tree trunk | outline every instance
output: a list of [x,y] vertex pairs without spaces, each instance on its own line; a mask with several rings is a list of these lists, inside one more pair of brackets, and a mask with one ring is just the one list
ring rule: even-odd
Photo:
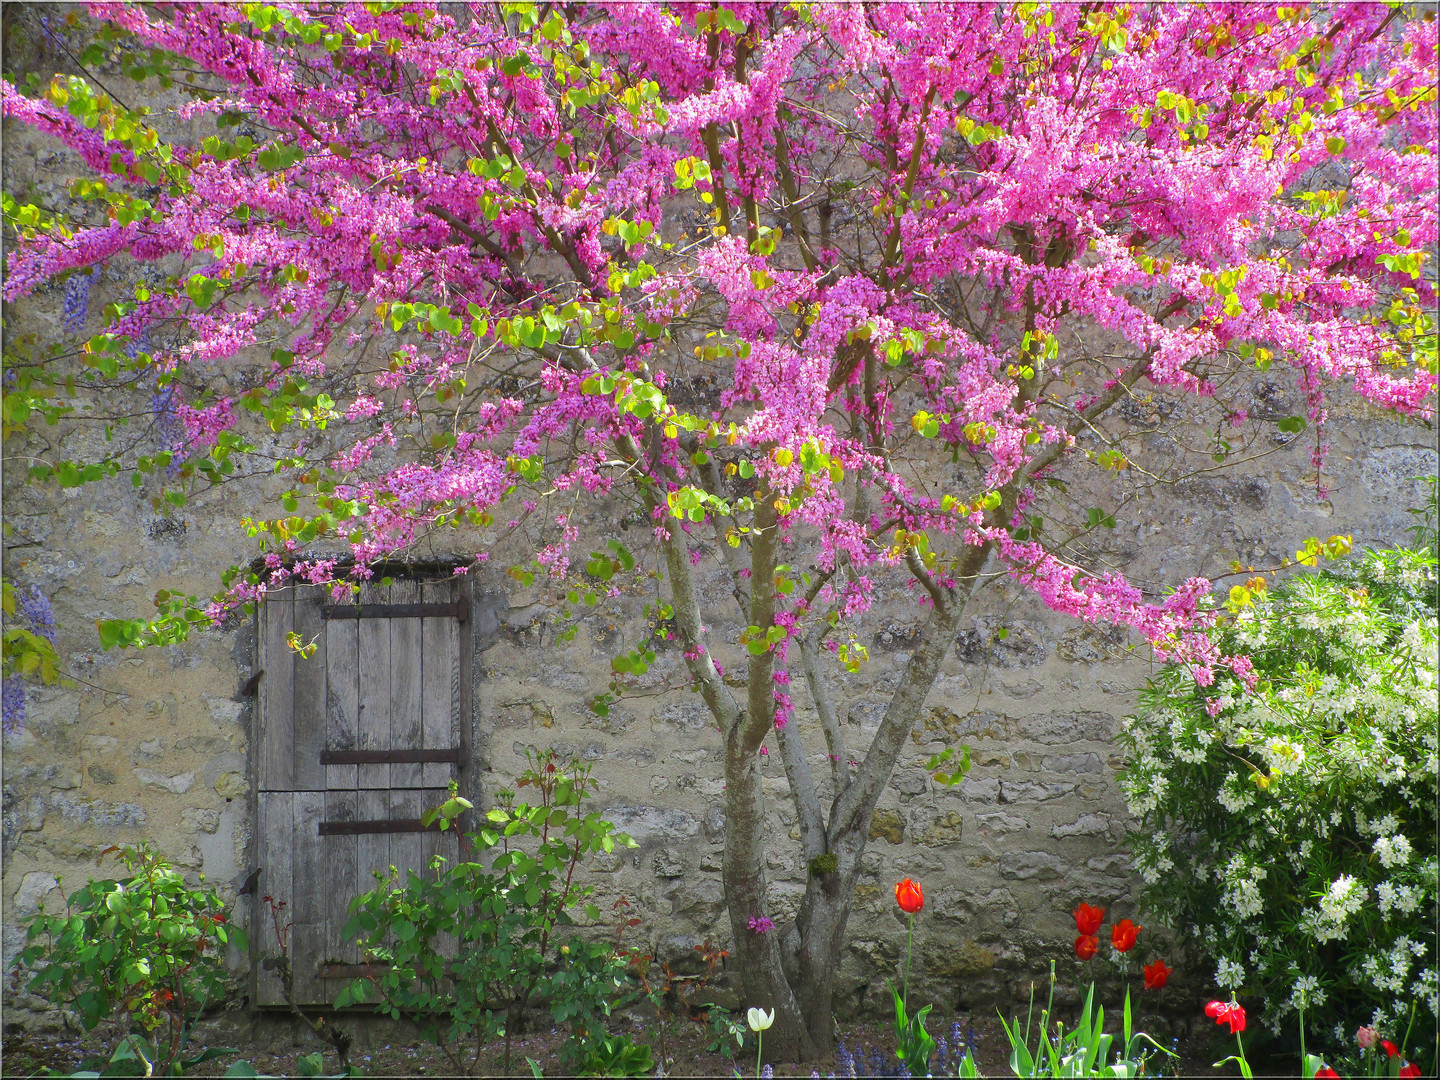
[[[747,926],[750,918],[767,912],[764,813],[758,754],[747,748],[741,735],[745,724],[736,725],[726,747],[726,844],[723,874],[744,1004],[775,1010],[774,1027],[765,1033],[764,1057],[771,1062],[796,1062],[828,1054],[834,1046],[833,993],[861,860],[868,842],[871,817],[951,645],[965,606],[963,597],[953,592],[933,611],[858,773],[834,798],[825,839],[826,850],[837,858],[836,871],[810,878],[794,926],[758,935]],[[985,557],[983,549],[973,555],[967,568],[973,576]]]
[[779,930],[758,934],[748,926],[750,918],[764,915],[768,908],[764,832],[764,807],[758,754],[746,751],[738,734],[730,739],[726,755],[726,838],[722,875],[731,924],[743,1006],[774,1010],[774,1026],[765,1032],[762,1049],[770,1062],[800,1061],[815,1057],[817,1053],[800,1007],[782,966]]

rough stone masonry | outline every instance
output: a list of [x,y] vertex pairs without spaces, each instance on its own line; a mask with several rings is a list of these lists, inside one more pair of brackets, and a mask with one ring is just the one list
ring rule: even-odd
[[[903,948],[904,924],[890,893],[895,880],[910,875],[926,886],[926,912],[917,925],[916,982],[950,1007],[1023,999],[1031,982],[1068,953],[1071,909],[1082,898],[1134,916],[1133,881],[1121,839],[1131,825],[1112,779],[1117,763],[1110,736],[1148,670],[1115,631],[1059,618],[1000,583],[990,587],[959,637],[880,808],[854,913],[839,1005],[843,1012],[876,1008],[875,973],[893,966]],[[254,622],[197,635],[183,646],[137,652],[99,650],[93,620],[144,611],[158,587],[208,593],[223,569],[253,554],[237,523],[258,489],[220,488],[178,517],[158,518],[140,496],[98,484],[69,491],[27,486],[11,472],[5,484],[5,573],[52,596],[74,686],[34,691],[25,731],[6,737],[4,749],[4,954],[7,968],[20,945],[24,920],[98,872],[95,857],[109,844],[147,839],[181,866],[233,891],[250,866],[253,699],[239,693],[254,671]],[[553,612],[537,588],[505,590],[498,578],[475,585],[493,607],[495,632],[476,635],[473,778],[483,799],[515,778],[529,746],[552,746],[594,764],[601,809],[639,844],[593,866],[601,911],[624,895],[644,921],[637,933],[663,957],[682,957],[706,937],[723,943],[728,933],[718,869],[724,826],[719,738],[705,706],[684,689],[625,698],[602,719],[585,702],[609,680],[609,657],[643,627],[639,597],[627,605],[629,619],[592,615],[569,644],[556,643]],[[1418,491],[1409,479],[1437,469],[1426,431],[1373,414],[1336,421],[1330,503],[1317,503],[1302,451],[1289,451],[1261,474],[1180,486],[1141,528],[1109,541],[1131,570],[1174,581],[1238,558],[1257,565],[1277,562],[1310,535],[1353,531],[1358,546],[1399,541]],[[833,673],[851,748],[867,745],[922,617],[913,592],[887,581],[858,629],[872,659],[857,674]],[[779,753],[766,758],[773,918],[793,912],[805,882]],[[743,625],[714,558],[703,589],[717,640],[735,642]],[[965,743],[973,749],[975,768],[958,788],[940,788],[922,768],[928,754]],[[684,682],[679,653],[663,650],[645,680],[654,689]],[[795,682],[797,719],[813,753],[824,746],[801,681]],[[586,538],[606,535],[604,508],[592,508]],[[743,678],[743,654],[716,656]]]
[[[224,569],[254,557],[254,543],[237,523],[277,490],[257,479],[201,491],[182,512],[160,516],[127,479],[63,491],[24,483],[26,458],[83,453],[96,437],[62,424],[6,443],[4,573],[22,587],[37,586],[52,599],[72,686],[34,690],[25,730],[5,737],[3,768],[3,954],[7,971],[21,945],[25,920],[94,875],[102,848],[146,839],[179,865],[233,893],[254,860],[249,798],[254,780],[254,697],[240,692],[255,673],[254,621],[196,635],[186,645],[139,652],[99,649],[94,620],[146,613],[158,589],[209,595]],[[923,881],[927,904],[918,924],[914,983],[948,1008],[1022,1000],[1051,961],[1069,956],[1070,911],[1081,898],[1136,916],[1123,837],[1132,824],[1116,789],[1112,732],[1147,674],[1147,663],[1119,633],[1057,617],[1002,581],[985,588],[959,636],[875,819],[836,1004],[844,1014],[880,1008],[877,974],[895,969],[906,930],[890,890],[901,876]],[[493,614],[493,632],[476,635],[471,776],[482,800],[515,779],[529,746],[552,746],[595,764],[600,808],[639,845],[595,863],[591,872],[602,912],[623,895],[644,922],[636,933],[663,959],[684,957],[707,938],[723,943],[729,932],[718,871],[724,824],[719,742],[711,716],[683,684],[681,657],[663,649],[641,688],[601,719],[585,704],[610,678],[609,658],[643,631],[642,597],[585,617],[574,641],[557,643],[554,610],[539,586],[523,590],[499,575],[474,582]],[[1230,560],[1273,566],[1312,535],[1353,532],[1357,547],[1399,542],[1420,492],[1411,478],[1437,472],[1433,428],[1346,404],[1342,396],[1331,407],[1330,501],[1317,501],[1306,440],[1280,447],[1243,474],[1216,472],[1164,489],[1138,525],[1123,524],[1107,537],[1104,554],[1138,580],[1157,583],[1222,572]],[[857,631],[871,658],[855,675],[832,669],[851,748],[867,745],[922,619],[915,594],[894,580],[883,582]],[[30,131],[7,123],[4,187],[62,210],[76,161]],[[806,880],[779,753],[767,758],[772,917],[779,923],[797,904]],[[703,594],[720,661],[743,678],[742,627],[714,552],[704,552]],[[61,287],[53,285],[6,315],[6,340],[56,335]],[[921,766],[930,753],[965,743],[973,749],[974,769],[955,789],[937,786]],[[1252,385],[1251,416],[1276,420],[1300,409],[1295,388],[1266,376]],[[824,745],[802,679],[792,683],[800,729],[817,757]],[[616,516],[594,505],[580,518],[581,549],[614,533]],[[95,283],[93,311],[136,269],[118,267]],[[8,1020],[36,1003],[7,986]],[[455,551],[478,551],[481,537],[457,539]]]

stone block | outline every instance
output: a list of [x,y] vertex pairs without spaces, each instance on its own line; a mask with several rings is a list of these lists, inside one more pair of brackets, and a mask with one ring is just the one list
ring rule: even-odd
[[154,761],[163,756],[165,747],[163,739],[155,738],[141,742],[132,753],[132,759],[136,761]]
[[212,736],[189,736],[176,741],[173,748],[178,751],[197,753],[208,757],[224,753],[230,749],[230,744],[228,740]]
[[174,865],[182,869],[201,869],[205,863],[203,853],[198,846],[191,845],[171,855],[171,860]]
[[665,894],[671,904],[671,915],[685,915],[698,922],[705,923],[713,921],[725,907],[723,884],[715,878],[694,878],[681,881]]
[[657,877],[664,878],[677,878],[683,876],[687,872],[683,857],[673,849],[666,848],[656,853],[652,861],[652,868]]
[[96,800],[89,808],[88,819],[90,823],[100,828],[124,827],[137,828],[143,827],[146,821],[146,812],[140,805],[133,803],[125,803],[107,804]]
[[1048,744],[1072,744],[1078,742],[1108,742],[1112,737],[1116,720],[1108,713],[1089,711],[1077,711],[1029,716],[1018,721],[1018,732],[1022,737],[1036,742]]
[[228,726],[238,723],[244,703],[227,698],[208,695],[204,695],[202,699],[206,707],[211,720],[219,726]]
[[55,875],[37,871],[25,874],[14,899],[12,911],[13,915],[21,919],[27,919],[37,914],[45,902],[47,895],[53,891],[58,891],[59,883]]
[[212,785],[217,794],[228,800],[247,796],[249,791],[249,784],[244,774],[240,772],[228,772],[221,775]]
[[1059,857],[1051,853],[1042,851],[1003,853],[1000,859],[1000,872],[1003,877],[1015,880],[1056,880],[1062,877],[1068,869],[1068,865]]
[[902,796],[913,797],[923,794],[927,786],[927,777],[925,773],[913,771],[897,772],[892,784]]
[[1076,785],[1069,783],[1046,783],[1024,780],[1002,780],[1000,784],[1000,803],[1012,803],[1026,801],[1045,801],[1065,796],[1075,790]]
[[1030,828],[1030,823],[1025,817],[1015,814],[1002,812],[977,815],[977,825],[982,836],[999,835],[1021,831]]
[[38,796],[32,796],[19,803],[17,810],[17,814],[22,832],[40,832],[43,828],[46,816],[44,799]]
[[110,770],[98,764],[92,764],[87,770],[90,779],[96,783],[104,786],[113,785],[116,781],[115,774]]
[[1085,624],[1062,635],[1056,645],[1056,652],[1061,658],[1078,663],[1091,663],[1119,659],[1124,656],[1127,637],[1125,630],[1108,624]]
[[1110,818],[1103,814],[1082,814],[1075,821],[1056,825],[1051,828],[1051,836],[1058,838],[1064,838],[1087,835],[1101,835],[1108,832],[1110,825]]
[[716,726],[714,718],[709,709],[701,702],[688,701],[667,704],[656,717],[656,728],[669,728],[684,733],[698,733]]
[[955,811],[948,811],[938,815],[921,829],[912,834],[913,842],[928,847],[941,847],[959,843],[962,837],[963,817]]
[[901,946],[888,939],[878,939],[856,938],[848,943],[849,951],[859,958],[875,972],[893,968],[894,964],[901,954]]
[[696,836],[700,831],[700,822],[694,816],[679,809],[653,806],[632,806],[620,805],[603,811],[604,818],[614,824],[618,831],[628,834],[640,844],[656,840],[668,840]]
[[1001,782],[998,778],[986,777],[977,777],[972,774],[966,777],[956,790],[960,798],[969,802],[993,803],[1000,799],[1001,787]]
[[112,736],[86,734],[82,740],[82,746],[85,751],[96,753],[110,753],[118,747],[119,740]]
[[216,809],[192,807],[182,811],[182,827],[192,831],[210,834],[215,833],[219,827],[221,818],[220,811]]
[[1041,765],[1043,770],[1048,772],[1071,773],[1095,773],[1102,772],[1104,767],[1098,754],[1092,753],[1065,755],[1048,755],[1042,758]]
[[213,787],[222,776],[229,773],[239,773],[243,775],[247,773],[248,764],[245,755],[230,750],[219,754],[207,761],[204,771],[204,781],[207,786]]
[[904,820],[898,811],[889,809],[876,809],[873,814],[869,836],[871,840],[884,839],[893,844],[902,844],[905,825]]
[[1121,853],[1115,855],[1095,857],[1087,861],[1087,868],[1097,873],[1126,875],[1131,871],[1131,863],[1129,858]]
[[944,705],[931,708],[924,713],[920,724],[912,734],[913,741],[921,744],[931,741],[957,742],[963,738],[977,739],[989,739],[1003,742],[1011,737],[1011,724],[1007,717],[991,713],[976,711],[962,717]]
[[177,794],[184,794],[192,788],[196,779],[196,774],[191,772],[169,775],[149,768],[137,768],[133,771],[137,779],[144,785],[161,789]]
[[1035,696],[1045,689],[1044,684],[1032,679],[1026,679],[1011,681],[1000,679],[999,684],[1002,691],[1005,695],[1021,699],[1027,699]]
[[970,978],[985,973],[994,967],[997,958],[994,952],[968,939],[955,946],[943,941],[928,943],[925,953],[926,974],[942,978],[953,979]]
[[67,836],[54,836],[43,838],[42,847],[57,859],[68,861],[91,861],[97,859],[100,850],[99,845],[86,843]]

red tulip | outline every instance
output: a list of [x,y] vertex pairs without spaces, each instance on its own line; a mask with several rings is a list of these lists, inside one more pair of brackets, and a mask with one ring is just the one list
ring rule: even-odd
[[1205,1006],[1205,1013],[1215,1019],[1217,1025],[1229,1024],[1232,1033],[1238,1033],[1244,1030],[1246,1025],[1246,1017],[1243,1007],[1234,1002],[1212,1001]]
[[1088,961],[1094,956],[1098,948],[1099,942],[1098,937],[1092,934],[1083,934],[1075,939],[1074,950],[1077,958],[1083,961]]
[[1322,1066],[1315,1072],[1314,1077],[1318,1080],[1321,1078],[1335,1078],[1335,1080],[1339,1080],[1339,1074],[1334,1070],[1328,1066]]
[[1142,928],[1132,923],[1128,918],[1112,926],[1112,943],[1117,952],[1124,953],[1130,951],[1136,943],[1138,935]]
[[901,909],[907,913],[912,915],[922,910],[924,902],[921,886],[912,880],[907,878],[897,884],[895,888],[896,900]]
[[1075,910],[1074,915],[1077,931],[1082,935],[1097,935],[1104,917],[1105,909],[1090,906],[1082,901]]
[[1398,1056],[1399,1050],[1390,1040],[1381,1040],[1381,1045],[1384,1049],[1388,1057],[1392,1058]]
[[1162,959],[1142,968],[1144,976],[1144,989],[1160,989],[1165,986],[1169,976],[1174,969],[1165,965]]
[[1398,1072],[1398,1076],[1403,1078],[1416,1077],[1420,1077],[1422,1074],[1420,1067],[1416,1064],[1407,1062]]

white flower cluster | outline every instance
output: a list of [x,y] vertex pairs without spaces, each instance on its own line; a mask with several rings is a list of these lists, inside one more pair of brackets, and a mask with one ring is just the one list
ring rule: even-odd
[[1320,899],[1317,911],[1306,912],[1305,923],[1317,940],[1322,942],[1346,938],[1346,925],[1350,918],[1361,910],[1368,896],[1368,889],[1350,875],[1340,875]]
[[1374,844],[1374,850],[1382,866],[1387,869],[1394,869],[1408,863],[1411,853],[1411,843],[1405,835],[1401,834],[1393,836],[1383,836],[1377,839]]
[[1238,989],[1244,985],[1245,969],[1243,965],[1238,962],[1226,957],[1222,957],[1218,964],[1215,976],[1215,980],[1218,986]]
[[1125,721],[1122,737],[1128,760],[1121,782],[1132,812],[1141,822],[1129,835],[1150,910],[1213,959],[1218,986],[1264,995],[1269,1024],[1304,1005],[1308,1026],[1324,1035],[1338,1009],[1375,1011],[1378,1023],[1408,1015],[1413,1003],[1438,1018],[1436,922],[1440,865],[1434,857],[1440,750],[1437,673],[1440,663],[1433,554],[1424,549],[1371,552],[1317,573],[1299,573],[1279,588],[1252,591],[1253,601],[1213,635],[1222,655],[1249,657],[1255,686],[1219,665],[1213,684],[1200,686],[1185,666],[1166,666],[1141,695],[1141,711]]
[[1372,952],[1362,958],[1358,965],[1361,977],[1384,990],[1399,994],[1403,992],[1411,969],[1416,960],[1426,955],[1427,947],[1402,935],[1388,951]]

